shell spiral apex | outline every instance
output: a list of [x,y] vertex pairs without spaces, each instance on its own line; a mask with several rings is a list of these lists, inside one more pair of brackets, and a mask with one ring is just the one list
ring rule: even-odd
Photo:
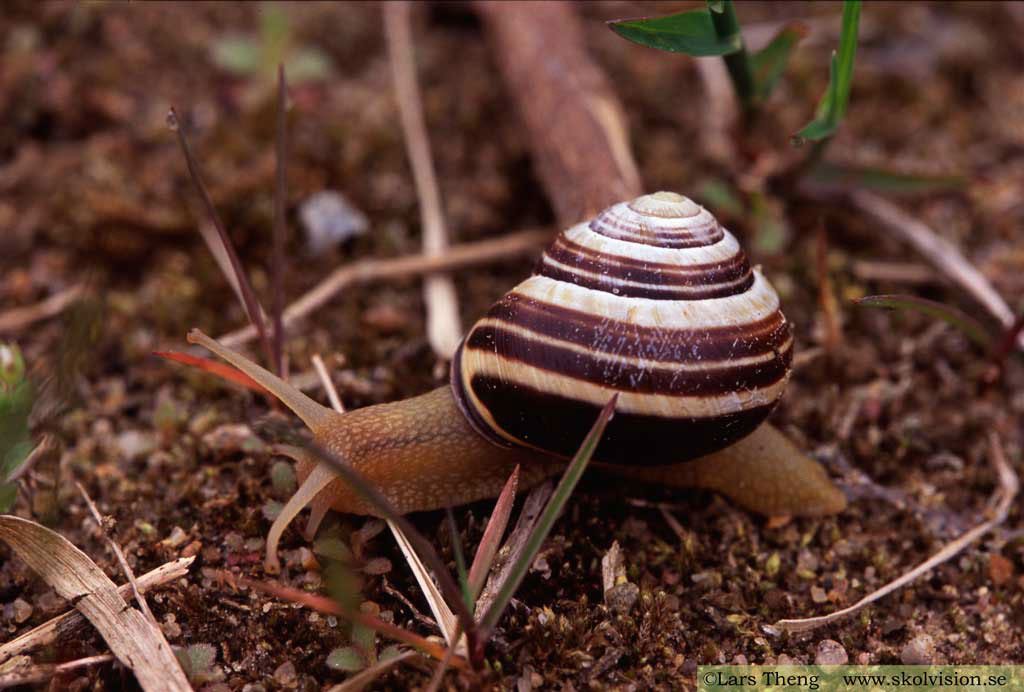
[[535,274],[506,294],[471,330],[457,351],[452,368],[452,387],[460,407],[479,433],[500,444],[529,446],[558,456],[572,456],[611,394],[619,393],[617,410],[594,457],[599,461],[624,465],[666,464],[691,459],[725,447],[752,432],[766,418],[781,397],[789,375],[793,349],[792,328],[780,310],[777,294],[760,272],[752,268],[736,240],[707,210],[685,197],[671,192],[659,192],[613,205],[591,220],[564,230],[544,252]]

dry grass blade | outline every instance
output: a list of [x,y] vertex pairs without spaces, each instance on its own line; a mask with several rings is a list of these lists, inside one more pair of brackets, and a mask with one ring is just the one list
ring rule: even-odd
[[[414,180],[421,212],[424,253],[429,256],[444,254],[449,244],[447,231],[416,77],[412,34],[410,26],[410,2],[401,1],[386,3],[383,7],[388,50],[406,148],[412,165]],[[461,341],[462,333],[454,284],[450,276],[434,275],[425,278],[424,295],[427,311],[427,334],[432,347],[439,358],[450,359]]]
[[[217,575],[228,583],[237,583],[294,603],[299,603],[323,613],[336,615],[365,626],[385,636],[413,647],[438,660],[443,660],[447,650],[433,642],[400,627],[383,621],[366,613],[346,609],[332,599],[281,585],[239,577],[229,572],[221,571]],[[452,659],[451,665],[463,669],[467,669],[467,663],[462,657]]]
[[[13,640],[0,646],[0,663],[12,657],[72,636],[87,622],[82,614],[76,610],[70,610],[36,627]],[[139,577],[137,581],[139,589],[143,592],[147,592],[156,587],[172,582],[185,576],[196,557],[186,557],[169,562]],[[123,598],[132,593],[132,585],[128,583],[118,586],[118,592]]]
[[948,544],[935,554],[895,580],[866,596],[851,606],[824,616],[802,619],[787,619],[777,621],[772,627],[789,632],[806,632],[855,613],[872,603],[907,584],[940,564],[949,560],[997,526],[1004,522],[1019,490],[1019,479],[1006,459],[998,436],[993,432],[989,437],[990,457],[998,477],[998,486],[992,497],[992,518],[976,526]]
[[[316,286],[288,306],[283,313],[283,325],[287,328],[325,304],[336,294],[349,285],[401,278],[451,270],[509,259],[535,250],[552,239],[549,232],[538,230],[527,230],[490,240],[451,246],[444,255],[419,254],[387,259],[370,259],[348,264],[338,268]],[[257,330],[251,325],[225,335],[217,340],[226,346],[235,347],[257,337]]]
[[[899,236],[911,245],[957,286],[966,291],[1006,328],[1012,327],[1016,317],[1010,308],[984,275],[974,268],[953,244],[937,235],[929,226],[909,215],[896,205],[873,193],[863,190],[851,192],[849,198],[857,209]],[[1024,335],[1018,335],[1017,346],[1024,349]]]
[[143,690],[180,691],[191,690],[179,663],[159,628],[147,620],[141,612],[128,606],[113,583],[89,557],[60,535],[33,522],[4,514],[0,519],[0,537],[62,597],[71,602],[97,629],[119,661],[133,672]]
[[285,170],[287,155],[287,118],[286,114],[287,96],[285,73],[283,64],[278,64],[277,130],[272,263],[271,271],[273,330],[273,366],[280,377],[285,377],[284,370],[283,348],[285,337],[282,315],[284,306],[285,247],[287,230],[285,216],[287,185]]
[[470,569],[469,576],[469,584],[471,599],[475,602],[482,589],[493,562],[510,517],[518,485],[519,475],[519,466],[517,465],[500,493],[491,516],[485,529]]
[[198,164],[193,155],[183,128],[180,123],[176,111],[173,107],[168,111],[167,121],[170,128],[176,132],[191,177],[213,222],[224,250],[229,258],[232,270],[243,298],[243,305],[258,334],[268,363],[273,363],[273,355],[263,319],[263,311],[242,268],[241,263],[220,218],[200,171]]
[[455,640],[458,624],[458,619],[448,606],[441,592],[430,576],[429,572],[421,561],[408,538],[398,525],[388,519],[387,524],[400,548],[416,580],[445,639],[449,646],[458,648],[461,655],[466,652],[464,639]]
[[103,654],[79,659],[59,664],[39,665],[33,665],[23,670],[19,669],[15,672],[0,674],[0,689],[48,681],[56,676],[83,668],[102,664],[115,660],[114,656],[107,654]]
[[395,656],[379,661],[374,665],[352,676],[343,682],[328,688],[327,692],[356,692],[363,689],[369,684],[403,662],[416,658],[419,654],[413,651],[407,651]]
[[79,299],[84,294],[84,289],[80,284],[61,291],[35,304],[23,307],[11,309],[0,314],[0,332],[16,332],[38,321],[50,318],[60,313],[67,307]]
[[332,381],[322,358],[319,354],[314,354],[311,359],[315,370],[328,396],[330,402],[333,409],[340,413],[344,413],[344,408],[337,391]]

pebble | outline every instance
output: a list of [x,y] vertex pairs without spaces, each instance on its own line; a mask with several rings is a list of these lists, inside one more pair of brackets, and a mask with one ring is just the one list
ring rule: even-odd
[[815,656],[815,665],[844,665],[848,663],[849,658],[847,653],[843,646],[834,640],[826,639],[819,642]]
[[16,624],[21,624],[28,620],[31,616],[34,608],[28,602],[18,597],[10,606],[11,612],[11,619],[13,619]]
[[137,430],[128,430],[119,434],[116,439],[116,445],[122,458],[130,462],[145,458],[157,448],[157,443],[155,435]]
[[287,661],[276,668],[273,674],[274,680],[280,685],[284,687],[292,688],[297,686],[297,672],[294,662]]
[[900,659],[903,664],[910,665],[928,665],[938,663],[935,647],[935,643],[932,637],[927,634],[921,634],[916,636],[907,643],[901,651],[900,655]]
[[300,219],[306,235],[307,249],[310,254],[317,254],[349,238],[364,234],[369,227],[369,221],[366,215],[354,206],[339,192],[332,190],[323,190],[312,195],[301,203],[299,210]]

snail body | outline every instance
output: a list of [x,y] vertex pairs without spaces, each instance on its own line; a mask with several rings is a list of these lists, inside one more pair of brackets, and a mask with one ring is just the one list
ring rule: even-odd
[[[594,454],[594,462],[620,473],[664,484],[713,488],[761,514],[822,514],[841,511],[846,501],[817,463],[807,458],[772,427],[762,424],[781,397],[790,373],[793,349],[792,327],[782,314],[776,293],[756,268],[751,268],[737,241],[707,211],[683,196],[663,191],[611,206],[591,221],[568,228],[545,250],[534,275],[511,290],[469,331],[453,358],[451,386],[406,400],[340,414],[323,407],[250,361],[194,330],[188,339],[206,346],[258,381],[302,418],[320,445],[352,465],[403,512],[443,507],[496,495],[514,468],[521,466],[520,483],[531,484],[558,472],[578,448],[602,406],[617,392],[616,412]],[[294,515],[309,503],[314,508],[307,532],[312,533],[327,509],[374,515],[374,508],[301,449],[291,449],[303,485],[278,516],[268,538],[268,565],[276,564],[276,540]]]

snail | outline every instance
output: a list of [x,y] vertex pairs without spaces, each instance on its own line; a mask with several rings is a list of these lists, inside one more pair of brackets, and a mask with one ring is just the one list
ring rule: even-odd
[[[194,329],[188,336],[248,374],[295,412],[312,431],[315,441],[365,475],[402,513],[454,505],[496,495],[516,465],[521,467],[520,483],[528,486],[560,471],[576,451],[604,404],[617,392],[616,412],[593,455],[593,463],[624,475],[661,484],[713,489],[748,509],[767,515],[814,515],[841,512],[846,500],[820,467],[765,421],[780,399],[790,375],[794,344],[791,326],[780,310],[777,294],[758,268],[752,268],[737,241],[709,212],[681,194],[659,192],[610,206],[595,218],[561,232],[543,254],[533,275],[504,295],[469,331],[452,359],[451,385],[407,400],[338,413],[319,404],[260,367]],[[303,507],[313,504],[306,535],[312,536],[327,509],[375,515],[372,505],[302,449],[289,449],[303,483],[279,515],[267,537],[268,566],[276,566],[276,545],[283,530]]]

